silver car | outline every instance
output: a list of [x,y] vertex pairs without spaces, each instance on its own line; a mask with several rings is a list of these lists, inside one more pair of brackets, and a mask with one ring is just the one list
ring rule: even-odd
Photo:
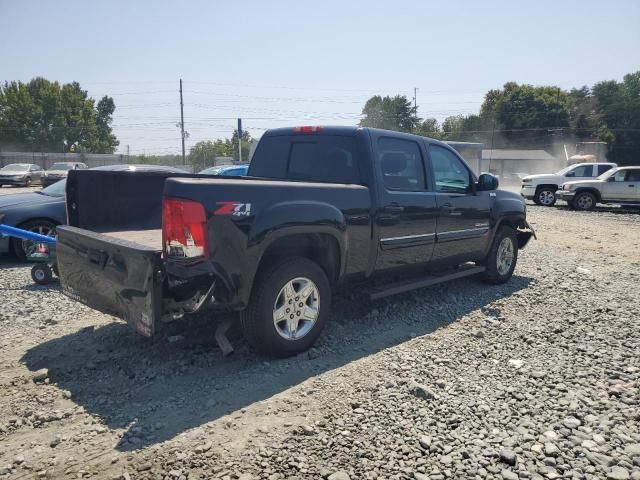
[[88,169],[87,165],[81,162],[55,162],[49,169],[43,173],[42,180],[43,186],[47,186],[57,182],[67,177],[69,170]]
[[6,185],[30,186],[34,184],[42,184],[42,178],[43,170],[39,165],[33,164],[20,163],[18,164],[8,164],[0,169],[0,187]]

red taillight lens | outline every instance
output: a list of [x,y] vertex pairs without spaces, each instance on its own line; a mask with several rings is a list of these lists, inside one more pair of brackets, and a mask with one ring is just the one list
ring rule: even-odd
[[176,258],[190,258],[208,255],[206,229],[206,215],[203,205],[198,202],[172,198],[164,198],[163,203],[163,250],[166,256]]
[[293,130],[294,132],[303,133],[320,133],[322,129],[321,127],[317,126],[301,126],[299,127],[294,127]]

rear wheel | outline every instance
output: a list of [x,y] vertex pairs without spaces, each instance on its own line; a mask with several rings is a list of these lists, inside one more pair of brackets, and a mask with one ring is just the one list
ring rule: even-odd
[[553,206],[556,202],[555,190],[549,187],[542,187],[536,192],[535,199],[535,203],[542,206]]
[[329,282],[323,270],[315,263],[303,257],[291,257],[273,263],[264,268],[256,278],[249,306],[240,315],[242,329],[248,342],[257,350],[263,353],[279,357],[285,357],[295,355],[304,351],[311,347],[318,337],[328,318],[331,306],[331,290]]
[[482,276],[483,280],[492,284],[501,284],[506,282],[511,278],[517,262],[518,250],[517,236],[514,229],[507,226],[502,226],[497,232],[490,250],[484,262],[486,269]]
[[[18,226],[19,228],[43,235],[50,236],[54,236],[55,234],[56,224],[47,220],[33,220],[24,223]],[[25,241],[15,238],[11,238],[11,249],[15,256],[22,260],[26,258],[28,254],[32,253],[38,244],[30,241]]]
[[574,198],[572,204],[573,208],[577,210],[587,211],[595,208],[597,201],[596,196],[589,192],[579,192]]

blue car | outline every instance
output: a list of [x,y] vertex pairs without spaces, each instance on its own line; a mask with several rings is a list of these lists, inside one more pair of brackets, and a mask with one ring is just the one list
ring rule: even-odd
[[249,165],[247,164],[240,164],[238,165],[224,165],[216,166],[205,169],[200,172],[200,174],[220,176],[246,176],[248,171]]
[[[0,195],[0,214],[4,214],[3,223],[45,235],[54,235],[56,226],[66,223],[65,196],[66,178],[36,192]],[[159,171],[185,174],[184,170],[172,167],[151,165],[114,165],[112,166],[97,167],[92,170],[125,171]],[[22,240],[13,238],[0,238],[0,253],[11,252],[19,258],[24,259],[26,255]]]

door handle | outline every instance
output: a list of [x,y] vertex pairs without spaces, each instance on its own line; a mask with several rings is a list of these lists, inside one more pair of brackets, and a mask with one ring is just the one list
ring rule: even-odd
[[400,213],[404,211],[404,207],[397,204],[391,204],[384,207],[383,206],[383,211],[386,213]]

